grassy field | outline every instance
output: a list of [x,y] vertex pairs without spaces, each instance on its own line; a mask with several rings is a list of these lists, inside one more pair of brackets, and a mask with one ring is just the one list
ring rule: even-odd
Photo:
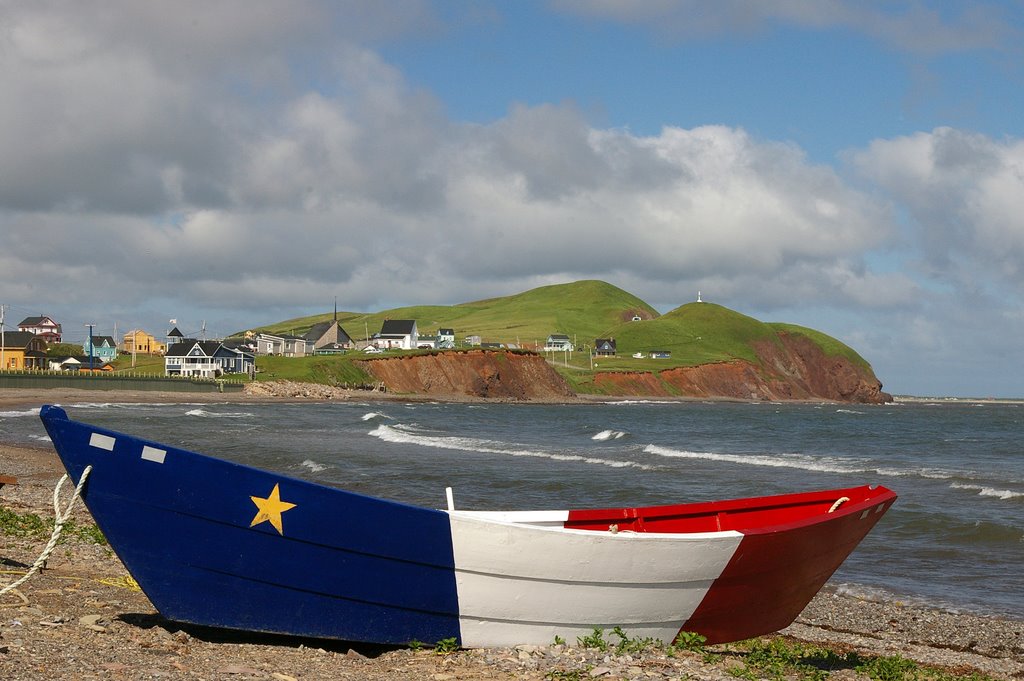
[[165,370],[165,364],[163,355],[155,355],[137,354],[134,359],[134,365],[132,355],[120,355],[112,362],[115,372],[122,373],[133,372],[145,374],[156,374],[163,375]]
[[335,386],[353,386],[373,383],[374,378],[353,364],[353,359],[363,359],[367,357],[361,353],[351,353],[347,355],[335,355],[294,358],[276,357],[257,357],[258,372],[256,376],[256,381],[288,380],[311,382]]
[[[420,335],[436,333],[439,328],[452,328],[460,342],[468,335],[479,335],[483,342],[514,344],[525,347],[542,346],[550,333],[563,333],[576,338],[579,344],[592,343],[595,338],[608,336],[620,325],[635,314],[645,318],[658,317],[657,311],[638,298],[605,282],[595,281],[582,281],[577,283],[542,287],[508,297],[484,300],[450,306],[419,306],[398,308],[371,314],[338,312],[339,321],[351,338],[360,339],[379,331],[384,319],[415,319]],[[271,333],[303,333],[316,323],[333,319],[333,313],[288,320],[257,329]]]

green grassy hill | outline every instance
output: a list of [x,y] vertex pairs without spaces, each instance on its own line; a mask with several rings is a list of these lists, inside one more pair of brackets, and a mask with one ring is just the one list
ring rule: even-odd
[[[757,364],[758,360],[752,344],[759,342],[780,343],[780,333],[799,334],[811,339],[829,356],[841,355],[870,372],[870,366],[859,354],[839,341],[813,329],[782,323],[765,323],[713,303],[687,303],[661,316],[640,298],[602,281],[589,280],[537,288],[515,295],[448,306],[418,306],[398,308],[371,314],[345,312],[337,315],[342,326],[356,340],[377,332],[385,319],[416,319],[420,334],[436,333],[439,328],[453,328],[459,342],[468,335],[479,335],[484,342],[499,342],[529,348],[542,345],[550,333],[563,333],[574,339],[578,350],[570,357],[562,355],[554,358],[575,387],[585,393],[595,368],[605,371],[653,371],[740,359]],[[304,334],[313,324],[332,319],[332,313],[289,320],[257,329],[274,333]],[[590,351],[596,337],[616,340],[618,356],[591,358]],[[651,350],[668,350],[671,359],[650,359]]]
[[[673,310],[656,319],[622,324],[613,331],[620,357],[615,364],[636,369],[635,360],[630,356],[636,352],[648,353],[653,350],[669,350],[672,355],[670,366],[689,366],[733,359],[757,360],[750,343],[754,341],[775,339],[776,335],[770,326],[752,318],[712,303],[689,303]],[[666,369],[666,360],[657,360],[655,366]],[[606,358],[601,364],[607,368],[614,368]]]
[[[398,308],[371,314],[339,313],[339,322],[351,337],[360,339],[379,331],[384,319],[415,319],[420,334],[436,333],[439,328],[453,328],[459,341],[469,334],[480,336],[484,342],[514,343],[525,346],[542,345],[550,333],[563,333],[576,338],[580,344],[591,343],[598,337],[606,337],[625,321],[637,315],[645,319],[658,317],[657,311],[640,299],[610,284],[600,281],[589,280],[542,287],[515,295],[448,306],[417,306]],[[333,319],[333,313],[288,320],[256,329],[265,332],[302,334],[316,323]]]

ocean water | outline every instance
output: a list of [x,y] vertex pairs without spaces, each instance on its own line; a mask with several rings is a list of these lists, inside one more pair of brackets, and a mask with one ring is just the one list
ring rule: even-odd
[[[65,405],[71,417],[197,451],[364,493],[439,508],[445,507],[445,486],[453,487],[456,507],[470,509],[552,509],[697,501],[879,483],[895,490],[901,498],[829,582],[852,593],[988,614],[1024,616],[1024,405],[997,403],[903,403],[881,406],[623,401],[615,403],[576,405],[445,404],[436,403],[218,404],[109,404],[100,402]],[[47,440],[35,409],[0,411],[0,441],[36,445]]]

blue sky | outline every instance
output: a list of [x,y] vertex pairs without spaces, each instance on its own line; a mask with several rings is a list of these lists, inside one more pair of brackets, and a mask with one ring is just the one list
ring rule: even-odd
[[805,324],[840,338],[869,359],[887,389],[898,394],[1024,397],[1020,344],[1024,331],[1024,5],[1007,2],[931,2],[616,0],[530,2],[232,2],[21,4],[0,5],[0,84],[6,96],[0,120],[0,304],[7,306],[7,329],[25,316],[47,313],[64,323],[71,339],[92,321],[103,334],[138,326],[158,332],[174,317],[186,331],[228,332],[331,309],[362,311],[412,304],[454,304],[582,278],[609,280],[666,312],[697,295],[763,320]]

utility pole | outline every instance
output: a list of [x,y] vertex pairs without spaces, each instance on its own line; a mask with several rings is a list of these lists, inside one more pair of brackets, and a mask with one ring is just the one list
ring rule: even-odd
[[92,373],[94,368],[93,347],[93,327],[96,325],[92,323],[88,323],[84,325],[89,328],[89,364],[90,374]]
[[4,357],[5,340],[4,339],[4,314],[6,306],[4,305],[0,305],[0,370],[6,369],[6,365]]

